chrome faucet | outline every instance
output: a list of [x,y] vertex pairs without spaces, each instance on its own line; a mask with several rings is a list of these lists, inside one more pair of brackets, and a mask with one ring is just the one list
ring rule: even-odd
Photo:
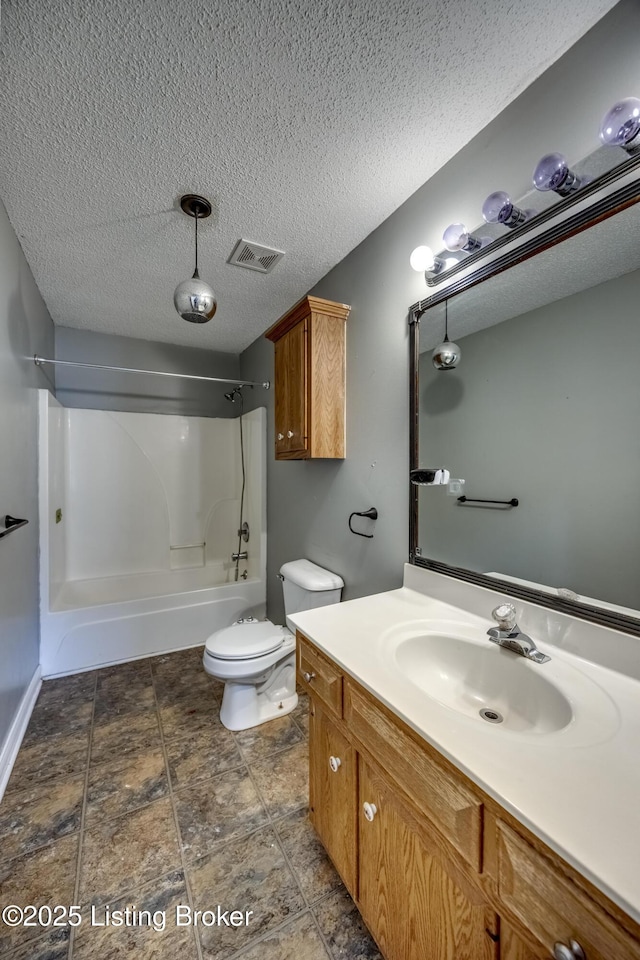
[[498,627],[490,628],[487,633],[491,640],[499,645],[504,647],[519,655],[538,663],[543,663],[552,659],[538,650],[533,639],[521,632],[516,622],[516,612],[514,606],[509,603],[503,603],[495,608],[492,612],[493,619],[498,623]]

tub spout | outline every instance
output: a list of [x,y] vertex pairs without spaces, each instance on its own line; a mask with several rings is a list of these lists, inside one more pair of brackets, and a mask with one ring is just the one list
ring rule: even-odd
[[241,560],[247,560],[248,556],[247,551],[243,551],[236,553],[232,553],[231,557],[232,561],[237,562]]

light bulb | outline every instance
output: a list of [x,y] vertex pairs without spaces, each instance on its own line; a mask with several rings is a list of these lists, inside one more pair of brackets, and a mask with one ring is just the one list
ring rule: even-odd
[[488,196],[485,201],[482,208],[482,214],[486,223],[500,223],[509,228],[512,229],[523,223],[527,218],[527,212],[515,206],[506,192],[502,191],[497,191]]
[[458,251],[470,252],[481,247],[481,241],[469,234],[464,224],[460,223],[455,223],[448,226],[443,233],[443,241],[447,249],[453,252]]
[[558,153],[551,153],[543,157],[536,166],[533,176],[533,184],[538,191],[553,191],[564,198],[581,187],[581,182],[577,175],[570,170],[565,157]]
[[614,146],[620,146],[630,153],[640,149],[640,98],[628,97],[615,104],[607,113],[601,122],[599,136],[603,144]]
[[461,350],[459,345],[445,337],[445,340],[434,349],[432,356],[432,364],[438,370],[450,370],[455,368],[461,360]]
[[444,266],[444,262],[440,259],[435,257],[431,248],[427,246],[417,246],[410,255],[410,264],[412,268],[418,272],[425,272],[438,273]]

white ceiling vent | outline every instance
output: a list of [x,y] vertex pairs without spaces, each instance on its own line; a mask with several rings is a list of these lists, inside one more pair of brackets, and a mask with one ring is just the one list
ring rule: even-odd
[[263,273],[269,273],[284,256],[284,252],[255,243],[241,238],[236,245],[228,261],[228,263]]

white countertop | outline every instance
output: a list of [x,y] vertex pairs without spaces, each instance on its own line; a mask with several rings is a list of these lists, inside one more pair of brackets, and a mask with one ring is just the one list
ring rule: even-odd
[[[640,680],[571,653],[529,629],[538,646],[553,659],[546,665],[530,665],[533,670],[548,670],[548,677],[565,676],[577,676],[583,693],[572,704],[576,720],[562,731],[540,735],[516,733],[462,714],[430,697],[389,664],[388,638],[406,623],[411,630],[447,623],[451,635],[474,628],[481,639],[492,622],[488,605],[486,617],[443,601],[423,593],[440,575],[405,567],[405,586],[397,590],[296,614],[291,619],[307,637],[484,790],[626,912],[640,923]],[[606,721],[600,730],[590,717],[584,694],[595,682],[605,706]],[[581,621],[545,610],[545,621],[555,627],[563,621],[570,623],[572,647],[579,645]],[[602,631],[602,643],[615,647],[615,631],[584,625],[593,644],[594,629]],[[523,631],[522,617],[536,605],[514,600]],[[460,583],[460,591],[479,591],[474,585]]]

